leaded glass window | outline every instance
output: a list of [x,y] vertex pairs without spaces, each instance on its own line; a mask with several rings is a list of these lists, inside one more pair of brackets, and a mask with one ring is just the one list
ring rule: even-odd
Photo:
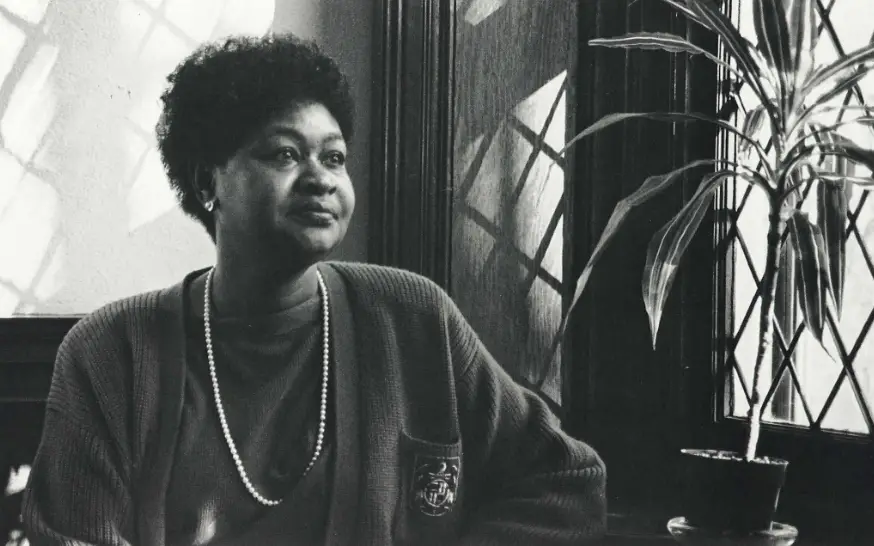
[[[763,420],[822,431],[869,435],[874,434],[874,335],[870,332],[874,318],[874,204],[868,192],[855,187],[852,191],[845,231],[847,257],[845,294],[841,316],[829,315],[823,348],[803,326],[791,283],[793,272],[788,269],[778,289],[776,331],[770,363],[773,382],[767,394]],[[726,218],[723,240],[716,242],[728,281],[729,323],[723,360],[728,386],[724,414],[730,416],[746,416],[758,335],[759,285],[764,263],[767,225],[766,198],[762,193],[739,184],[725,191],[720,217]],[[871,0],[820,0],[817,4],[819,38],[815,53],[817,63],[828,63],[867,44],[874,36],[874,18],[864,15],[870,12]],[[835,104],[865,105],[874,100],[874,78],[867,78],[834,100]],[[750,40],[755,41],[751,1],[734,2],[732,17]],[[848,127],[847,135],[866,147],[874,146],[874,131],[855,126]],[[742,124],[745,112],[755,107],[753,95],[742,90],[738,123]],[[734,142],[725,141],[720,152],[731,157],[739,153]],[[871,172],[858,166],[850,175],[869,176]],[[815,214],[810,200],[803,200],[799,206]],[[837,112],[831,122],[840,120]]]

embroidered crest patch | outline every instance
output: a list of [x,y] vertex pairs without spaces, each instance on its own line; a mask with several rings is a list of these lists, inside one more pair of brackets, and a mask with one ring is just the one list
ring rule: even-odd
[[441,516],[449,512],[454,505],[457,498],[460,469],[460,461],[458,457],[431,457],[417,456],[415,462],[415,468],[412,486],[412,501],[415,507],[424,514],[430,516]]

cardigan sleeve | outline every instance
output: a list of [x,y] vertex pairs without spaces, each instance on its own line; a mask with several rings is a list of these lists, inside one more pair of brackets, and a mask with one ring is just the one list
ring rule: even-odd
[[[34,546],[50,545],[79,546],[126,546],[130,544],[131,496],[129,485],[129,457],[120,437],[122,407],[112,402],[114,398],[105,394],[110,390],[121,389],[119,371],[106,377],[94,369],[102,359],[92,350],[96,344],[86,342],[81,328],[74,328],[59,348],[47,403],[42,435],[22,502],[22,521],[29,543]],[[114,364],[117,369],[122,364],[116,360]]]
[[606,528],[606,471],[602,460],[591,447],[563,433],[557,418],[537,395],[517,384],[495,361],[453,303],[449,305],[449,335],[453,361],[459,363],[457,382],[458,409],[466,467],[462,471],[468,492],[466,512],[470,514],[461,542],[463,546],[528,545],[558,546],[584,544],[600,539]]

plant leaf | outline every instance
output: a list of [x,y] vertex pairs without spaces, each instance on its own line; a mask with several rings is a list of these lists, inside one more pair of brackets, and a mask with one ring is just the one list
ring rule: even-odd
[[753,12],[754,26],[759,47],[763,51],[770,62],[779,72],[784,90],[790,89],[786,83],[786,76],[794,70],[791,52],[789,31],[786,12],[783,0],[753,0]]
[[808,92],[827,82],[849,68],[855,67],[862,69],[859,65],[869,66],[874,59],[874,43],[871,43],[866,46],[855,51],[837,60],[831,64],[821,67],[813,72],[806,83],[804,95],[808,95]]
[[605,115],[594,123],[570,139],[560,151],[558,155],[563,155],[570,147],[580,140],[619,122],[631,119],[645,119],[668,122],[678,122],[701,121],[716,125],[736,135],[743,141],[748,141],[759,153],[761,158],[766,158],[767,154],[758,143],[745,135],[730,123],[704,114],[696,113],[672,112],[658,112],[636,113],[620,112]]
[[[805,158],[818,153],[824,156],[843,157],[874,171],[874,151],[863,148],[855,144],[842,142],[838,143],[819,142],[815,144],[803,146],[785,163],[789,164],[794,164],[800,162]],[[837,135],[832,132],[832,136]]]
[[817,37],[815,0],[789,0],[789,8],[787,14],[787,20],[790,37],[790,45],[793,64],[793,72],[795,76],[795,87],[799,89],[807,78],[814,65],[814,54]]
[[567,311],[559,328],[558,337],[563,336],[570,315],[583,293],[587,284],[593,268],[601,257],[632,209],[646,202],[663,191],[682,178],[683,173],[695,168],[717,164],[717,160],[711,159],[700,159],[692,162],[665,174],[648,177],[638,189],[617,203],[596,245],[585,266],[576,281],[576,285]]
[[815,122],[809,122],[808,125],[809,132],[805,133],[788,147],[789,151],[786,155],[790,157],[794,154],[797,149],[804,145],[805,141],[811,137],[815,139],[818,144],[826,146],[831,146],[846,145],[860,147],[852,140],[841,134],[836,130],[842,127],[858,124],[863,126],[874,127],[874,116],[858,116],[860,117],[844,119],[829,125],[825,125]]
[[843,153],[835,155],[841,155],[855,162],[863,165],[874,172],[874,151],[859,146],[854,144],[841,143],[834,146],[835,151],[839,151]]
[[785,8],[782,0],[753,0],[753,18],[759,49],[763,51],[767,59],[774,70],[778,86],[778,99],[781,112],[785,113],[787,118],[791,111],[791,105],[795,100],[793,64],[790,51],[790,40]]
[[664,225],[654,236],[649,243],[642,282],[643,301],[649,318],[653,347],[655,345],[663,309],[675,278],[679,262],[697,230],[712,202],[714,194],[722,181],[735,176],[734,171],[720,171],[705,177],[695,194],[676,216]]
[[752,185],[759,186],[770,192],[767,182],[758,172],[751,170],[747,173],[741,170],[744,166],[736,163],[710,159],[701,159],[689,163],[666,174],[648,177],[640,187],[631,194],[617,203],[589,259],[576,281],[574,292],[569,305],[558,330],[558,337],[563,337],[567,325],[568,319],[583,293],[593,269],[614,237],[632,209],[648,201],[682,178],[683,174],[691,169],[718,164],[727,165],[735,169],[734,175]]
[[829,277],[826,267],[827,259],[823,237],[819,228],[810,221],[806,213],[796,210],[788,220],[787,225],[790,241],[795,252],[795,260],[797,272],[795,285],[804,321],[814,336],[821,345],[824,330]]
[[827,258],[827,270],[833,305],[839,317],[842,306],[846,264],[845,241],[844,233],[847,219],[849,195],[848,194],[849,184],[843,181],[828,181],[820,179],[817,189],[817,224],[822,233],[824,250]]
[[821,115],[848,112],[862,112],[866,115],[871,115],[872,111],[874,111],[874,106],[855,104],[850,104],[846,105],[826,106],[824,105],[816,108],[816,113]]
[[[765,119],[766,109],[764,105],[759,105],[747,114],[743,125],[742,133],[752,140],[755,140],[755,135],[761,128]],[[739,145],[739,151],[742,153],[746,153],[751,146],[748,140],[742,140]]]
[[702,54],[715,63],[727,69],[736,75],[742,77],[741,73],[733,66],[706,50],[677,35],[669,33],[638,32],[616,37],[591,39],[588,45],[613,48],[634,49],[661,50],[674,53]]
[[[856,85],[863,79],[870,74],[872,67],[863,67],[849,73],[838,80],[835,85],[813,100],[809,106],[805,109],[799,117],[796,123],[803,123],[809,116],[814,111],[840,95],[846,92]],[[806,96],[801,98],[806,101]]]
[[685,52],[695,54],[713,55],[702,48],[675,34],[660,32],[636,32],[609,38],[597,38],[589,41],[589,45],[610,47],[663,50],[673,53]]

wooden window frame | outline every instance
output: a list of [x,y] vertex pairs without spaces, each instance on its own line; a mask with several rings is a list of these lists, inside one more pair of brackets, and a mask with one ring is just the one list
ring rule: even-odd
[[428,276],[446,290],[450,289],[453,141],[454,49],[455,45],[454,12],[455,0],[376,0],[375,4],[374,49],[376,53],[374,69],[371,195],[369,221],[369,258],[371,262],[403,268]]

